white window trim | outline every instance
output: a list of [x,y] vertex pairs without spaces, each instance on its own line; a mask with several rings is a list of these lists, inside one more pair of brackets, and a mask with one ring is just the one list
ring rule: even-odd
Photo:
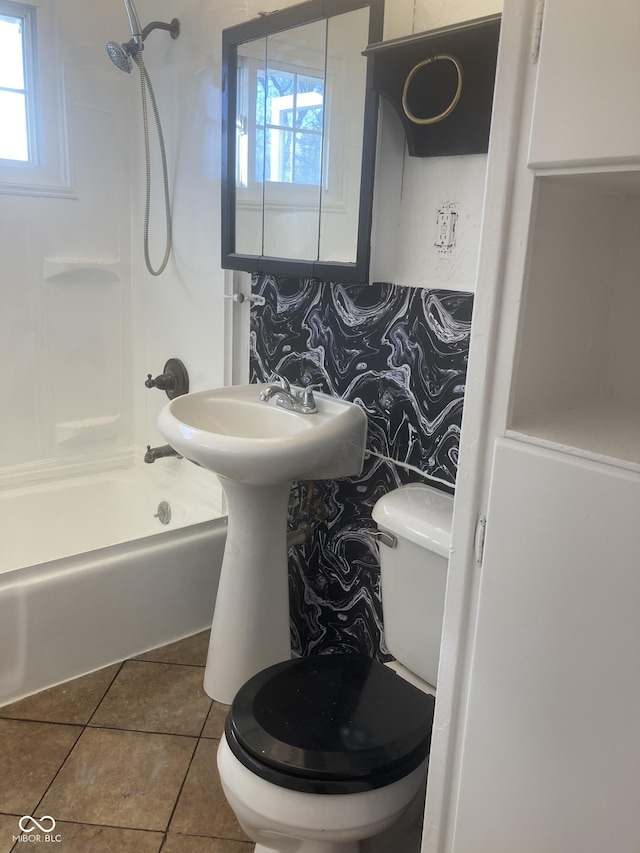
[[[287,62],[271,59],[268,67],[292,73],[302,73],[302,67],[308,73],[325,77],[325,97],[323,161],[321,193],[316,185],[269,182],[268,192],[264,193],[262,184],[251,179],[254,172],[253,154],[249,151],[248,168],[248,186],[236,186],[236,204],[238,208],[249,210],[311,210],[320,209],[324,212],[343,212],[347,210],[346,191],[346,176],[339,167],[341,158],[330,160],[332,152],[327,148],[326,139],[329,135],[340,150],[344,144],[344,120],[340,118],[344,109],[340,83],[345,72],[343,60],[337,58],[307,50],[298,62]],[[244,62],[254,66],[252,70],[246,69],[249,80],[258,66],[264,66],[265,58],[262,40],[242,45]],[[243,92],[248,101],[241,110],[248,124],[255,112],[255,92],[248,85]]]
[[30,150],[35,152],[30,162],[0,160],[0,194],[66,197],[76,197],[70,178],[64,79],[63,67],[58,57],[55,12],[55,0],[33,0],[29,3],[23,3],[16,0],[0,0],[0,9],[9,15],[22,16],[25,9],[29,11],[30,36],[34,51],[32,57],[27,57],[25,63],[25,73],[28,77],[30,95],[28,107],[30,114]]
[[[247,146],[247,185],[236,185],[238,204],[247,208],[256,207],[277,208],[283,206],[287,208],[306,209],[316,209],[320,204],[320,189],[318,185],[301,184],[288,182],[268,181],[268,191],[264,190],[263,183],[255,179],[255,137],[257,130],[254,119],[256,109],[255,98],[256,91],[255,80],[258,70],[264,67],[264,58],[259,61],[249,57],[245,57],[246,86],[242,87],[247,101],[242,110],[245,127],[245,138]],[[300,66],[276,61],[269,63],[269,68],[293,74],[301,74]],[[324,77],[324,68],[318,71],[313,67],[304,70],[308,73],[317,73],[319,77]],[[324,97],[328,101],[330,96],[328,84],[326,80]],[[323,183],[326,183],[326,169],[323,161]],[[322,156],[324,161],[325,153],[323,149]],[[328,120],[325,112],[324,121]],[[266,194],[266,201],[262,194]]]
[[36,53],[35,8],[22,4],[18,6],[5,0],[0,0],[0,14],[16,20],[22,20],[23,46],[23,86],[14,91],[23,93],[25,99],[26,127],[27,146],[28,156],[27,160],[8,158],[0,158],[0,163],[5,166],[31,167],[38,162],[38,135],[36,131],[37,111],[35,105],[35,95],[37,83]]

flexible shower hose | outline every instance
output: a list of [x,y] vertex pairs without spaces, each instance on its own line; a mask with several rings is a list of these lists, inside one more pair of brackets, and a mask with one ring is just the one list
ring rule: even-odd
[[[164,139],[157,104],[151,82],[140,51],[136,57],[140,72],[142,112],[144,137],[146,184],[143,240],[145,264],[150,274],[158,277],[165,270],[170,256],[172,239],[171,214],[167,165]],[[162,164],[164,191],[166,231],[165,253],[162,261],[158,269],[153,268],[149,254],[149,227],[151,188],[151,168],[146,89],[148,88],[156,125]]]

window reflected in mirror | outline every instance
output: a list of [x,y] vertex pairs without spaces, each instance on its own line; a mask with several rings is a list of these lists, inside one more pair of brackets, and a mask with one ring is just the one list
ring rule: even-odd
[[[351,265],[346,278],[366,278],[372,184],[376,110],[375,96],[367,97],[367,60],[362,54],[374,32],[382,25],[382,1],[348,0],[352,8],[329,18],[319,13],[323,7],[314,1],[296,7],[296,20],[301,20],[301,10],[306,6],[314,20],[286,27],[288,9],[225,31],[229,78],[235,76],[228,97],[234,109],[228,117],[227,180],[223,187],[223,265],[229,268],[298,273],[321,277],[318,263]],[[363,145],[365,119],[368,115],[370,147]],[[283,269],[283,261],[301,261],[305,265]],[[366,199],[361,194],[363,171],[366,177]]]

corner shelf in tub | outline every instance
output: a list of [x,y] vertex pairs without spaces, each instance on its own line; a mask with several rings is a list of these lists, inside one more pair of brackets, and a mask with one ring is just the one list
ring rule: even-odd
[[120,415],[113,415],[109,416],[100,416],[59,423],[55,424],[55,433],[57,442],[60,444],[71,442],[79,439],[90,438],[103,438],[110,437],[115,433],[115,429],[120,418]]
[[44,277],[45,281],[65,283],[88,283],[95,284],[116,282],[120,280],[119,267],[121,261],[113,259],[89,258],[44,258]]

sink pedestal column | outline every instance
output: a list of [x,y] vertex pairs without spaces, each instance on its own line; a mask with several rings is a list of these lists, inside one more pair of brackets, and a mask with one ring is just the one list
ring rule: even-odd
[[253,675],[269,665],[291,658],[287,546],[287,512],[291,483],[264,486],[246,485],[220,477],[228,506],[228,530],[217,595],[203,687],[209,696],[218,702],[230,704],[239,688]]

